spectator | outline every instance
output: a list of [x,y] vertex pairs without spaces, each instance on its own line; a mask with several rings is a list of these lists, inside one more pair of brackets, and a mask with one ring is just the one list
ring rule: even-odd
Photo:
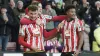
[[23,0],[24,5],[24,9],[25,9],[30,5],[32,0]]
[[83,33],[84,39],[83,37],[84,41],[83,50],[88,51],[90,51],[90,46],[89,39],[90,27],[88,24],[85,24],[84,27],[84,35]]
[[86,1],[88,0],[82,0],[82,4],[80,5],[78,5],[80,6],[76,8],[78,9],[77,13],[80,19],[84,19],[84,15],[85,15],[87,10],[89,7],[89,2]]
[[47,2],[45,9],[43,10],[43,14],[46,14],[52,16],[56,16],[56,14],[55,10],[53,10],[51,6],[52,6],[51,3]]
[[25,7],[24,5],[24,9],[25,9],[31,4],[35,1],[42,2],[42,0],[23,0]]
[[[46,15],[44,14],[52,16],[56,16],[56,14],[55,10],[51,8],[51,3],[47,3],[45,9],[43,9],[43,14]],[[49,31],[53,29],[54,27],[54,22],[52,21],[46,24],[46,29]]]
[[99,27],[95,29],[94,32],[95,41],[93,41],[93,51],[95,52],[99,52],[100,50],[100,33],[99,35],[100,31],[100,27]]
[[72,3],[76,8],[76,12],[78,16],[78,10],[80,10],[80,8],[77,0],[73,0]]
[[60,3],[57,3],[55,8],[54,8],[58,16],[59,15],[64,15],[64,9]]
[[13,21],[12,16],[11,18],[9,14],[7,14],[7,10],[5,6],[1,6],[0,15],[0,46],[2,46],[2,49],[0,50],[5,51],[8,49],[6,48],[9,40],[9,36],[11,35],[11,28],[13,25]]
[[71,2],[74,0],[64,0],[65,4],[65,7],[73,3]]
[[57,3],[59,3],[61,7],[63,4],[63,0],[52,0],[52,6],[56,6]]
[[[91,46],[90,47],[92,51],[92,47],[93,41],[95,41],[94,35],[94,31],[97,27],[100,21],[99,22],[100,9],[100,1],[96,1],[95,4],[95,8],[91,8],[91,19],[90,32],[90,44]],[[98,10],[98,8],[99,8],[99,9]]]
[[99,24],[100,20],[99,21],[100,13],[100,1],[96,1],[95,3],[95,7],[96,8],[92,9],[91,13],[92,21],[93,23],[95,21],[96,24]]
[[76,4],[77,9],[76,7],[77,11],[77,13],[79,17],[83,22],[84,20],[84,35],[83,33],[84,39],[83,37],[84,41],[83,50],[88,51],[90,51],[90,43],[89,39],[90,27],[91,16],[90,15],[90,7],[89,2],[86,1],[88,0],[82,0],[82,3],[79,5],[77,6]]
[[18,15],[16,12],[17,12],[15,8],[15,4],[14,0],[9,0],[9,5],[7,9],[8,11],[7,12],[13,19],[13,23],[14,21],[13,25],[14,24],[11,30],[11,40],[12,42],[16,42],[16,51],[20,51],[20,45],[18,44],[18,40],[19,28],[19,24],[20,26],[19,21],[20,23]]
[[23,8],[23,2],[22,1],[18,1],[17,4],[16,12],[17,10],[16,14],[17,13],[19,18],[23,15],[25,14],[25,10]]

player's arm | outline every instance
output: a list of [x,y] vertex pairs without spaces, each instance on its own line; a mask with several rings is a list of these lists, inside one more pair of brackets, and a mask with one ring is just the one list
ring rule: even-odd
[[60,21],[60,22],[67,18],[67,16],[65,15],[61,15],[57,16],[53,16],[52,21]]
[[54,17],[50,16],[46,17],[48,16],[46,15],[45,14],[46,22],[54,21],[55,23],[56,21],[60,22],[67,18],[67,16],[65,15],[53,16]]
[[77,29],[79,38],[79,42],[78,45],[79,43],[78,47],[79,52],[80,51],[83,44],[83,39],[84,27],[83,26],[84,24],[82,20],[79,20],[79,25],[78,23]]
[[78,50],[80,51],[83,44],[83,31],[79,31],[81,32],[78,32],[79,40]]
[[21,26],[19,32],[19,37],[18,41],[20,45],[22,45],[27,48],[31,49],[31,45],[26,42],[25,41],[25,26]]
[[59,27],[55,28],[52,30],[48,32],[47,32],[44,28],[43,33],[46,41],[47,40],[54,38],[57,34],[57,33],[61,33],[64,25],[62,21],[58,26]]
[[83,37],[84,29],[83,24],[81,20],[79,20],[77,25],[76,23],[77,27],[76,25],[77,28],[78,36],[79,37],[78,48],[74,53],[75,56],[78,56],[79,52],[80,53],[82,45],[83,45]]
[[18,40],[20,45],[22,45],[27,48],[31,49],[31,45],[26,43],[24,40],[24,36],[19,35],[19,39]]
[[44,39],[47,40],[51,39],[55,37],[58,31],[57,32],[57,28],[54,28],[54,29],[48,32],[44,29],[43,31]]

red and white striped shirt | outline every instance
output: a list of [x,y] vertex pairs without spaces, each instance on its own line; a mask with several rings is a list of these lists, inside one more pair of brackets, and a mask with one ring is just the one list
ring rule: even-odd
[[62,32],[62,36],[64,44],[64,48],[63,48],[62,52],[67,52],[76,51],[78,47],[78,43],[79,39],[78,32],[84,30],[83,26],[83,22],[82,21],[77,19],[77,21],[75,18],[75,20],[68,22],[65,20],[64,20],[61,22],[65,24],[64,25],[61,31]]
[[[21,25],[19,34],[22,36],[25,36],[25,42],[26,40],[27,44],[30,44],[33,48],[37,48],[36,47],[40,49],[40,50],[44,50],[44,46],[43,41],[44,43],[43,32],[43,27],[35,24],[29,24],[27,25]],[[26,48],[23,49],[26,51],[30,51],[30,49]],[[36,34],[40,34],[39,35],[38,37],[33,36]]]
[[[53,31],[47,32],[44,30],[44,24],[47,24],[44,22],[46,21],[44,16],[44,18],[43,18],[42,16],[38,18],[36,21],[31,21],[30,19],[26,18],[21,19],[20,23],[21,22],[22,23],[20,27],[19,35],[22,36],[26,37],[24,38],[25,40],[25,42],[28,42],[26,44],[20,41],[19,43],[24,46],[27,44],[30,46],[31,44],[31,47],[35,48],[36,47],[41,50],[44,50],[44,42],[43,44],[44,40],[44,36],[46,40],[47,39],[50,37],[54,36],[56,34],[57,30],[55,29],[51,30]],[[24,48],[24,51],[31,51],[29,46],[28,48]],[[38,37],[34,36],[36,35],[40,35]],[[39,18],[41,20],[37,21]],[[22,41],[24,41],[23,39]],[[48,17],[47,16],[47,18],[48,18]],[[33,24],[33,22],[34,22],[34,23]],[[40,24],[37,24],[38,23]],[[40,25],[41,24],[43,25]],[[20,40],[21,40],[21,39],[20,38]],[[45,21],[44,21],[44,20],[45,20]]]

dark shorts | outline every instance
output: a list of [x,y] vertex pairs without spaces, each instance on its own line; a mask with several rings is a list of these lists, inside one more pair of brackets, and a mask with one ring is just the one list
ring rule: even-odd
[[24,53],[24,56],[47,56],[46,53],[47,52],[39,52],[35,53]]
[[74,52],[63,52],[62,51],[61,56],[73,56]]

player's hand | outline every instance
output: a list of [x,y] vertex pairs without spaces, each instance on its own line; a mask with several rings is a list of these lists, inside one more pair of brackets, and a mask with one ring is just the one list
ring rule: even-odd
[[34,49],[32,46],[31,50],[32,48],[33,52],[45,52],[36,47]]
[[58,26],[58,28],[57,26],[58,33],[61,28],[63,28],[64,24],[64,23],[61,22]]
[[36,22],[37,25],[42,26],[43,24],[41,20],[42,19],[37,19]]
[[34,51],[32,52],[36,52],[40,50],[36,47],[32,47],[30,48]]

